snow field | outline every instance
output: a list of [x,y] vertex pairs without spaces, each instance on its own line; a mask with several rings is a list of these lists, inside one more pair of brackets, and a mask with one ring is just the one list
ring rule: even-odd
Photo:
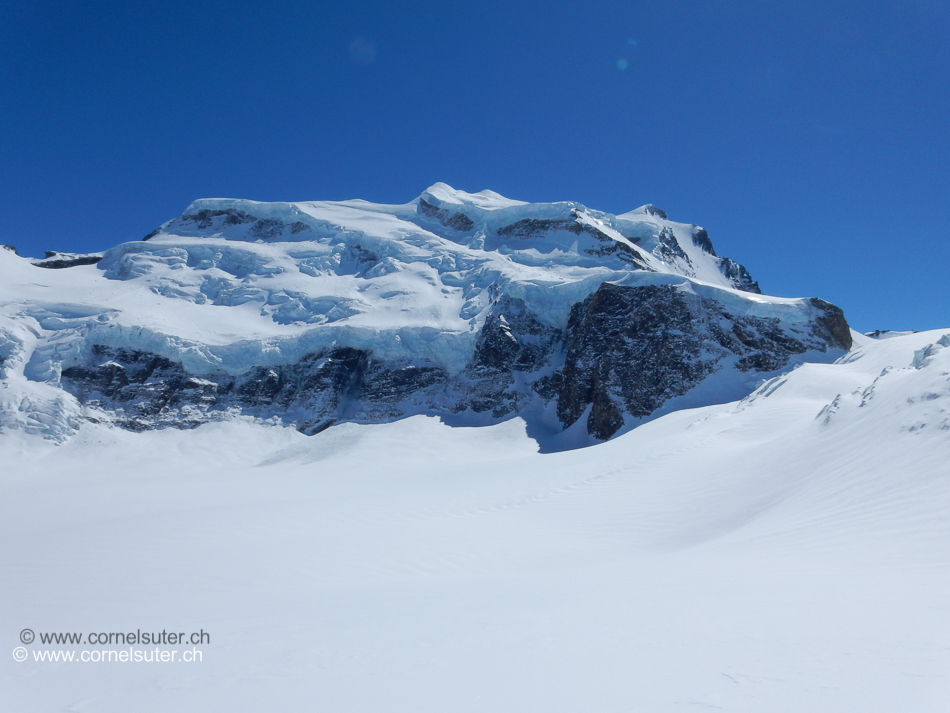
[[807,364],[768,382],[740,402],[671,413],[599,447],[542,455],[518,418],[487,428],[452,428],[424,416],[372,427],[346,423],[313,437],[244,420],[138,434],[89,425],[61,446],[17,430],[0,435],[1,604],[10,649],[25,626],[40,631],[206,630],[212,637],[201,664],[54,664],[0,659],[1,701],[8,710],[147,711],[629,711],[944,711],[950,690],[950,536],[950,390],[950,337],[938,331],[862,343],[836,364]]

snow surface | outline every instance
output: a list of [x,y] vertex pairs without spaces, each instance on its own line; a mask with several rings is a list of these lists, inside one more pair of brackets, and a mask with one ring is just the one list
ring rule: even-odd
[[[242,420],[139,434],[89,425],[61,446],[19,429],[1,434],[0,600],[9,648],[19,645],[17,632],[162,630],[210,632],[202,663],[44,663],[0,658],[0,709],[14,711],[543,711],[552,713],[589,711],[943,712],[950,695],[950,329],[862,342],[835,364],[807,364],[763,384],[743,401],[671,413],[605,444],[577,451],[540,455],[518,419],[482,429],[451,428],[424,416],[372,427],[346,423],[313,437]],[[63,304],[49,306],[48,320],[85,320]],[[31,267],[33,280],[55,279]]]

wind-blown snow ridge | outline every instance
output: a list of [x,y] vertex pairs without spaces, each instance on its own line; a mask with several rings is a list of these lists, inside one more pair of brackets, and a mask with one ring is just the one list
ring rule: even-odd
[[[746,394],[759,377],[805,360],[830,360],[851,344],[841,311],[820,300],[765,297],[743,266],[717,255],[704,229],[670,220],[650,204],[617,217],[573,202],[525,203],[488,191],[466,193],[439,182],[405,205],[377,205],[362,200],[271,203],[232,199],[201,199],[141,241],[121,244],[103,253],[31,264],[8,250],[0,252],[3,313],[11,325],[5,339],[18,343],[22,359],[8,358],[9,383],[53,389],[53,411],[73,414],[46,429],[51,437],[63,438],[75,430],[76,413],[134,428],[201,422],[238,408],[262,417],[294,411],[293,424],[310,433],[342,420],[385,420],[420,412],[492,420],[533,408],[546,429],[560,431],[581,419],[591,437],[602,439],[629,428],[716,373],[719,386],[702,398],[721,401]],[[39,391],[7,414],[0,426],[10,428],[23,421],[10,413],[45,413]],[[650,384],[622,366],[633,360],[643,364]],[[187,375],[215,387],[195,391]]]

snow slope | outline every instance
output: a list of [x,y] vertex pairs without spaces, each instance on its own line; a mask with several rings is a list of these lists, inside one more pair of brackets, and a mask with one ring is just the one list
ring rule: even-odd
[[[145,711],[574,711],[941,712],[950,698],[950,330],[859,342],[835,364],[805,364],[762,385],[742,401],[673,412],[594,448],[540,455],[518,418],[486,428],[451,428],[424,416],[378,425],[343,424],[312,437],[239,418],[194,429],[135,433],[88,424],[62,446],[18,430],[1,435],[0,600],[10,649],[24,627],[40,632],[155,630],[210,631],[201,663],[98,663],[0,662],[0,706],[6,710]],[[63,648],[30,644],[27,651]]]

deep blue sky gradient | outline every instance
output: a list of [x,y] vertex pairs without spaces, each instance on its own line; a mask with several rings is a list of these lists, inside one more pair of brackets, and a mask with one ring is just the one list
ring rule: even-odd
[[773,3],[756,1],[526,2],[212,2],[15,2],[0,3],[0,242],[15,244],[22,254],[97,250],[143,236],[201,196],[288,200],[364,198],[376,202],[406,203],[436,180],[470,191],[490,188],[510,197],[533,201],[574,200],[615,214],[652,202],[677,220],[706,226],[719,253],[745,264],[769,295],[822,297],[842,306],[854,328],[928,329],[948,326],[950,170],[950,0]]

